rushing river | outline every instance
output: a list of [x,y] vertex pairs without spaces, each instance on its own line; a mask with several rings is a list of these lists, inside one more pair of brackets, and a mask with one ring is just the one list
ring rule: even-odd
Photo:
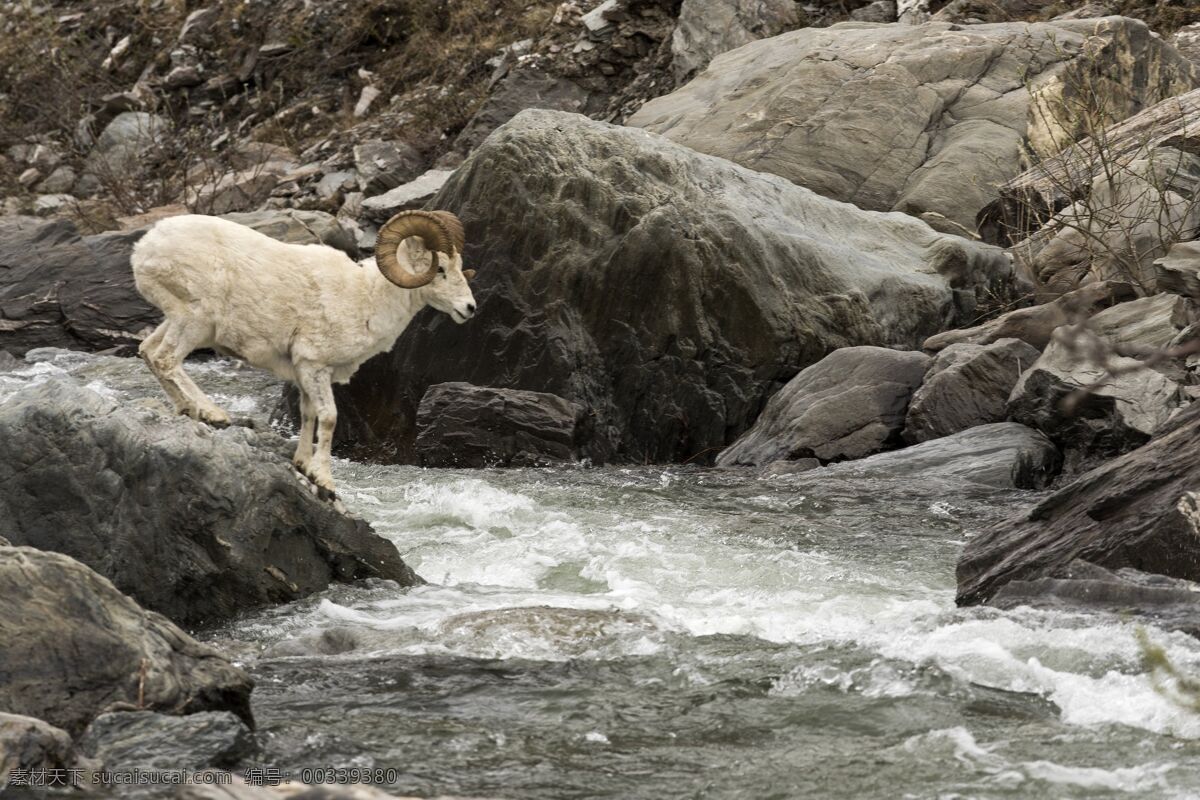
[[[750,474],[678,467],[525,470],[428,470],[337,461],[334,472],[345,504],[390,539],[430,585],[405,592],[386,582],[337,587],[289,606],[261,610],[201,636],[234,654],[259,680],[253,697],[266,764],[294,772],[313,767],[392,768],[396,793],[514,798],[1200,798],[1200,713],[1172,703],[1143,672],[1135,621],[1064,613],[954,608],[954,565],[963,542],[983,527],[1035,501],[1036,494],[902,481],[823,478],[817,473],[761,479]],[[160,395],[139,361],[40,351],[34,364],[0,376],[0,399],[22,384],[65,373],[96,390],[134,402]],[[220,361],[195,365],[192,375],[232,411],[265,420],[279,387],[258,373]],[[1148,628],[1178,667],[1200,674],[1200,641]]]

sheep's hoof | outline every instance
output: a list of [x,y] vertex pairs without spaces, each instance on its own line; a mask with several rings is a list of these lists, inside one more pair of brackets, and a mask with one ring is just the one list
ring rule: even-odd
[[320,500],[331,502],[336,502],[338,498],[331,482],[319,480],[301,466],[293,462],[297,470],[308,482],[311,489]]
[[231,424],[230,416],[220,409],[210,410],[202,410],[197,417],[202,421],[216,428],[228,428]]

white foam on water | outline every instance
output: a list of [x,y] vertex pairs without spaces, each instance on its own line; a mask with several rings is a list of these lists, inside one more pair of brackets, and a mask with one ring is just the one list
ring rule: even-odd
[[[377,646],[397,652],[547,659],[618,656],[661,651],[666,634],[750,636],[783,644],[842,643],[867,648],[888,661],[934,666],[962,683],[1041,695],[1059,706],[1063,721],[1078,725],[1121,724],[1185,738],[1200,738],[1200,718],[1162,696],[1142,670],[1134,624],[1045,612],[954,611],[951,587],[924,584],[919,574],[809,548],[781,548],[779,542],[730,536],[684,506],[674,513],[631,506],[630,514],[585,497],[575,506],[547,504],[527,492],[506,489],[482,477],[411,469],[355,485],[352,503],[398,545],[408,562],[434,584],[388,600],[349,608],[321,607],[327,622],[348,623],[395,635]],[[879,666],[834,676],[789,675],[777,682],[772,691],[786,693],[820,681],[872,696],[901,697],[918,690],[908,676]],[[571,618],[572,611],[632,615],[642,622],[622,628],[613,621],[602,635]],[[1167,637],[1168,654],[1180,667],[1200,669],[1200,648],[1185,636]],[[559,608],[557,623],[511,616],[513,609]],[[465,616],[480,620],[461,630],[451,621]],[[565,647],[560,638],[567,632],[584,640]],[[656,490],[640,483],[634,503]],[[930,512],[941,518],[950,508],[940,506]]]
[[[902,749],[915,756],[936,760],[948,755],[965,768],[988,777],[987,784],[1012,789],[1035,782],[1056,786],[1109,793],[1143,793],[1153,790],[1170,790],[1168,774],[1178,766],[1174,763],[1149,763],[1126,767],[1107,768],[1063,765],[1047,760],[1022,760],[1009,758],[1004,752],[1012,747],[1006,742],[980,743],[967,727],[958,727],[936,730],[908,738],[902,745]],[[1119,759],[1121,754],[1114,754],[1114,759]]]

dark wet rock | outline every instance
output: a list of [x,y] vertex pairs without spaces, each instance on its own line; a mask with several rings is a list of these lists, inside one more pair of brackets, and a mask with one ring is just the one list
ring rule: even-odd
[[100,761],[107,771],[140,769],[157,771],[232,768],[259,751],[252,732],[238,716],[228,712],[204,712],[178,716],[142,711],[123,711],[102,714],[93,721],[79,739],[78,746],[83,753]]
[[420,581],[388,541],[374,534],[369,525],[317,499],[287,461],[291,447],[278,435],[235,427],[220,432],[185,418],[136,407],[126,407],[66,381],[52,381],[23,389],[0,406],[0,533],[15,543],[68,554],[96,570],[148,608],[189,626],[216,621],[255,606],[290,601],[327,587],[330,582],[380,577],[408,586]]
[[478,386],[457,382],[430,386],[418,406],[416,452],[422,467],[532,466],[572,461],[576,459],[575,444],[583,410],[554,394]]
[[989,601],[989,605],[1009,609],[1022,606],[1044,609],[1106,613],[1126,617],[1133,616],[1150,620],[1158,627],[1184,632],[1200,638],[1200,583],[1145,573],[1129,567],[1111,570],[1077,558],[1049,575],[1029,580],[1013,580],[1003,585]]
[[1184,389],[1166,364],[1155,370],[1134,358],[1117,354],[1127,347],[1130,352],[1147,352],[1166,347],[1181,331],[1177,305],[1184,301],[1173,295],[1157,295],[1113,306],[1091,317],[1086,329],[1060,327],[1045,350],[1015,384],[1007,409],[1013,419],[1043,431],[1063,447],[1083,454],[1112,455],[1125,452],[1146,442],[1184,403]]
[[[144,610],[91,569],[64,555],[22,547],[0,547],[0,671],[0,706],[9,712],[38,718],[78,736],[96,716],[109,710],[141,707],[175,715],[206,711],[229,711],[253,726],[249,703],[253,680],[210,647],[197,642],[160,614]],[[164,561],[157,568],[170,568]]]
[[464,220],[467,232],[466,263],[480,270],[474,286],[479,310],[464,326],[430,310],[417,317],[390,354],[368,361],[338,398],[340,443],[367,457],[412,460],[417,405],[430,385],[451,381],[552,393],[591,411],[589,432],[580,443],[580,455],[598,462],[709,458],[748,428],[770,396],[797,373],[839,347],[868,344],[916,346],[932,333],[969,318],[985,285],[1004,293],[1009,264],[1002,251],[937,233],[910,217],[871,213],[829,200],[786,182],[678,146],[644,131],[600,123],[572,114],[527,110],[490,137],[451,177],[431,206],[452,210]]
[[[962,26],[944,22],[915,25],[844,23],[825,28],[808,27],[752,43],[716,57],[704,72],[675,92],[649,101],[627,121],[701,152],[722,156],[753,169],[776,174],[822,194],[872,210],[895,210],[917,215],[932,211],[971,231],[979,211],[996,197],[994,187],[1018,175],[1026,165],[1026,146],[1043,156],[1051,155],[1076,134],[1032,107],[1029,84],[1038,85],[1040,94],[1100,75],[1098,103],[1118,120],[1199,84],[1195,68],[1138,20],[1112,17],[1106,19]],[[1066,120],[1067,128],[1083,120]]]
[[1200,580],[1200,493],[1200,459],[1195,458],[1200,442],[1200,404],[1192,404],[1148,444],[1093,469],[1050,495],[1026,513],[994,526],[967,542],[957,568],[959,605],[987,602],[1003,585],[1015,580],[1029,581],[1051,576],[1079,558],[1113,571],[1128,567],[1145,572],[1193,581]]
[[[683,0],[679,12],[679,20],[672,37],[672,68],[677,81],[684,81],[709,64],[713,57],[756,40],[777,35],[800,25],[803,19],[801,10],[793,0]],[[896,15],[893,4],[892,19]]]
[[1018,339],[1001,339],[988,345],[960,343],[950,346],[939,352],[931,364],[922,384],[914,394],[908,408],[903,434],[904,441],[916,443],[949,435],[971,427],[1006,420],[1009,395],[1023,372],[1039,358],[1040,354],[1036,348]]
[[816,458],[824,462],[861,458],[898,444],[908,403],[930,365],[929,357],[917,351],[898,351],[876,347],[854,347],[836,350],[817,364],[804,369],[770,400],[759,418],[748,432],[718,456],[717,464],[723,466],[768,464],[775,461]]
[[136,293],[128,256],[143,231],[81,237],[72,222],[61,220],[43,222],[22,217],[0,218],[0,348],[18,357],[31,348],[48,346],[94,350],[135,342],[161,320],[160,313]]
[[1040,489],[1048,485],[1058,473],[1062,462],[1060,452],[1046,436],[1037,431],[1017,423],[1001,422],[974,427],[945,437],[863,459],[829,466],[811,474],[818,480],[828,477],[855,477],[904,478],[923,481],[940,480],[951,486],[975,484],[1000,489]]
[[1135,296],[1131,287],[1125,283],[1101,282],[1088,285],[1043,304],[1013,310],[975,327],[946,331],[928,338],[923,345],[923,349],[936,352],[955,343],[989,344],[1004,338],[1020,339],[1041,351],[1048,345],[1055,330],[1063,325],[1080,323],[1088,319],[1098,310],[1121,300],[1131,299]]
[[41,720],[30,717],[0,712],[0,787],[6,786],[13,770],[41,771],[91,768],[94,764],[80,759],[70,735],[65,731]]

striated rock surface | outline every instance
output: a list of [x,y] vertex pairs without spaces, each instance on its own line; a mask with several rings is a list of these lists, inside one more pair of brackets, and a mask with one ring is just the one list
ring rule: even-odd
[[416,452],[422,467],[443,467],[529,466],[574,460],[578,424],[584,412],[578,407],[553,394],[475,386],[464,383],[445,383],[431,386],[418,406]]
[[203,711],[229,711],[253,726],[248,698],[254,682],[209,646],[201,645],[161,615],[143,609],[99,575],[68,556],[22,547],[0,547],[0,670],[0,706],[11,713],[33,716],[78,736],[97,715],[118,708],[144,708],[172,714],[185,714]]
[[951,435],[898,450],[829,466],[810,475],[817,480],[829,477],[906,478],[922,481],[941,481],[957,490],[965,486],[978,485],[996,489],[1044,489],[1058,474],[1063,460],[1058,450],[1044,434],[1017,423],[1001,422],[974,427]]
[[989,601],[990,605],[1008,609],[1023,606],[1037,608],[1110,614],[1126,618],[1132,616],[1149,619],[1158,627],[1168,630],[1178,630],[1200,638],[1200,584],[1167,576],[1147,574],[1129,567],[1109,570],[1081,559],[1076,559],[1047,576],[1026,580],[1013,580],[1004,584]]
[[290,601],[327,587],[330,582],[380,577],[411,585],[420,581],[388,541],[374,534],[365,521],[345,515],[314,496],[281,455],[290,449],[280,437],[239,428],[217,431],[187,419],[142,408],[124,408],[94,392],[63,381],[50,381],[22,390],[0,406],[0,533],[14,543],[67,554],[89,565],[143,605],[182,624],[195,625],[222,620],[253,606]]
[[903,437],[910,444],[950,435],[974,426],[1003,421],[1007,415],[1007,402],[1012,389],[1023,372],[1039,358],[1040,354],[1036,348],[1018,339],[1001,339],[988,345],[954,344],[939,352],[930,367],[922,384],[913,395],[906,415]]
[[805,28],[749,44],[716,57],[703,73],[675,92],[650,101],[627,121],[700,151],[728,158],[753,169],[773,173],[825,195],[869,209],[938,214],[967,230],[974,230],[977,213],[995,198],[997,187],[1022,172],[1025,143],[1037,153],[1050,156],[1073,138],[1072,122],[1046,114],[1066,88],[1085,78],[1101,86],[1103,106],[1116,122],[1159,100],[1197,87],[1197,69],[1138,20],[1110,16],[1104,19],[960,26],[939,21],[921,25],[838,24],[828,28]]
[[1176,306],[1182,301],[1174,295],[1157,295],[1112,306],[1092,317],[1086,328],[1060,327],[1047,348],[1015,384],[1007,404],[1011,418],[1040,429],[1064,447],[1090,454],[1109,455],[1125,452],[1146,442],[1183,404],[1182,375],[1170,375],[1170,363],[1155,370],[1134,358],[1119,354],[1124,347],[1133,352],[1165,348],[1178,333]]
[[467,265],[480,269],[474,285],[479,311],[462,327],[430,311],[416,318],[390,354],[372,359],[338,395],[341,441],[372,457],[412,460],[417,404],[430,385],[452,381],[553,393],[593,413],[590,432],[580,443],[580,455],[598,461],[667,461],[714,453],[742,433],[757,416],[765,400],[799,371],[838,347],[868,344],[916,346],[930,334],[970,318],[980,291],[1005,291],[1010,266],[1002,251],[938,233],[905,215],[871,213],[821,197],[791,183],[680,147],[645,131],[613,126],[560,112],[525,111],[494,134],[453,175],[431,205],[456,212],[467,224]]
[[929,366],[930,357],[915,351],[902,352],[876,347],[852,347],[837,350],[816,364],[803,370],[772,398],[752,428],[716,458],[718,466],[763,465],[774,462],[813,458],[826,462],[860,458],[895,445],[904,426],[905,409]]
[[967,543],[957,567],[959,605],[987,602],[1007,583],[1051,577],[1078,558],[1113,571],[1128,567],[1145,572],[1193,581],[1200,580],[1200,493],[1200,461],[1194,457],[1200,442],[1200,405],[1193,404],[1149,443],[1084,474],[1058,490],[1023,515],[993,526]]

